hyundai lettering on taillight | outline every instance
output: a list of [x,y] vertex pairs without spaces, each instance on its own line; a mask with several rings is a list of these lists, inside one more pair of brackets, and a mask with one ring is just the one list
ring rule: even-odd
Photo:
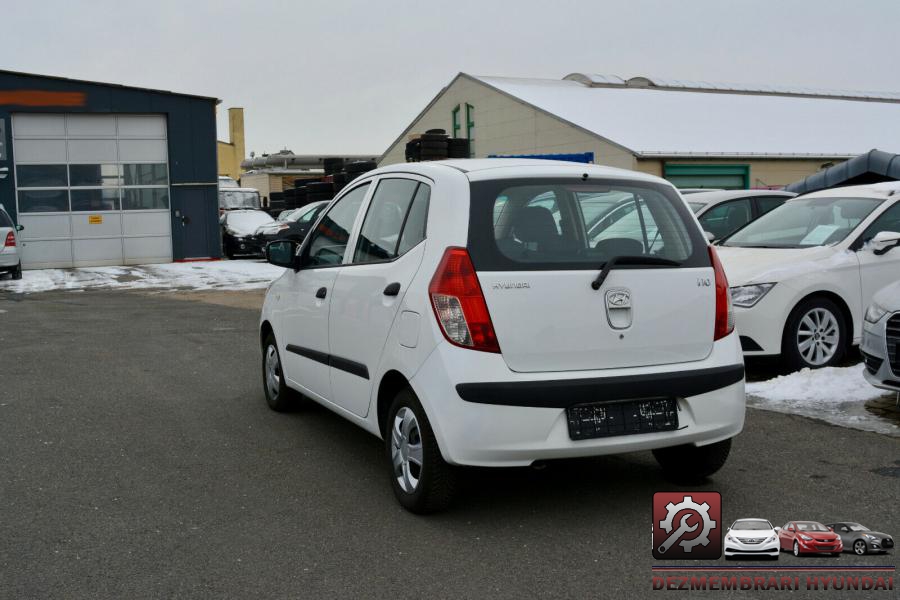
[[709,246],[709,254],[715,275],[715,285],[716,303],[714,337],[714,341],[721,339],[733,332],[734,328],[734,314],[729,286],[724,269],[713,246]]
[[463,347],[488,352],[499,353],[500,349],[482,290],[469,255],[466,248],[447,248],[429,286],[429,294],[435,314],[445,336],[451,343]]
[[15,237],[13,232],[8,232],[8,233],[5,240],[4,247],[14,247],[16,246],[16,242]]

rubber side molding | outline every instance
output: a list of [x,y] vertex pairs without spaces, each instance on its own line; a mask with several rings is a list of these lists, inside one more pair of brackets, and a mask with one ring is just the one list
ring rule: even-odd
[[347,359],[331,355],[318,351],[298,346],[289,343],[286,347],[287,351],[352,374],[365,379],[369,379],[369,373],[366,365]]
[[577,404],[653,398],[685,398],[711,392],[739,382],[744,378],[744,364],[685,371],[586,379],[532,381],[501,383],[463,383],[456,386],[457,393],[465,401],[475,403],[511,406],[551,408],[565,408]]

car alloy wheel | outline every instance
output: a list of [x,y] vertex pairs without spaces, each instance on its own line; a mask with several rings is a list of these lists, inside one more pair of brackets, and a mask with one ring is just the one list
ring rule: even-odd
[[799,545],[797,541],[794,541],[793,548],[793,552],[794,556],[800,556],[800,552]]
[[403,406],[397,413],[391,427],[391,456],[395,478],[403,491],[410,494],[416,491],[422,475],[423,459],[423,449],[420,429],[418,421],[411,408]]
[[867,546],[865,541],[861,540],[854,541],[853,548],[855,554],[860,555],[865,555],[867,551]]
[[281,371],[279,356],[274,344],[270,344],[266,347],[265,356],[265,379],[267,392],[272,400],[277,400],[280,391]]
[[840,342],[840,330],[837,318],[827,308],[816,307],[806,313],[800,320],[797,330],[796,342],[799,353],[808,364],[817,367],[825,365],[836,355]]

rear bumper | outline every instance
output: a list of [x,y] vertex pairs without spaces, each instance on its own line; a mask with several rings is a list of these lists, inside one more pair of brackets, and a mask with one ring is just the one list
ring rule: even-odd
[[19,262],[19,256],[17,250],[11,247],[10,249],[6,249],[0,248],[0,268],[15,267]]
[[[684,364],[682,370],[674,371],[672,366],[553,373],[553,380],[545,373],[516,373],[509,370],[501,355],[466,350],[440,342],[410,383],[427,412],[445,460],[454,464],[485,466],[526,466],[537,460],[606,455],[688,444],[705,445],[734,437],[742,430],[745,413],[743,369],[737,335],[731,335],[715,344],[707,360]],[[578,403],[646,397],[651,396],[677,397],[679,429],[669,431],[581,440],[570,439],[565,407]]]

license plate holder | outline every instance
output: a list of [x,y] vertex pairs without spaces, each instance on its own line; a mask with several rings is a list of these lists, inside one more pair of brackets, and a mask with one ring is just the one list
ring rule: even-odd
[[570,439],[575,440],[591,439],[678,430],[677,401],[673,398],[651,398],[647,399],[579,404],[567,408],[566,412]]

